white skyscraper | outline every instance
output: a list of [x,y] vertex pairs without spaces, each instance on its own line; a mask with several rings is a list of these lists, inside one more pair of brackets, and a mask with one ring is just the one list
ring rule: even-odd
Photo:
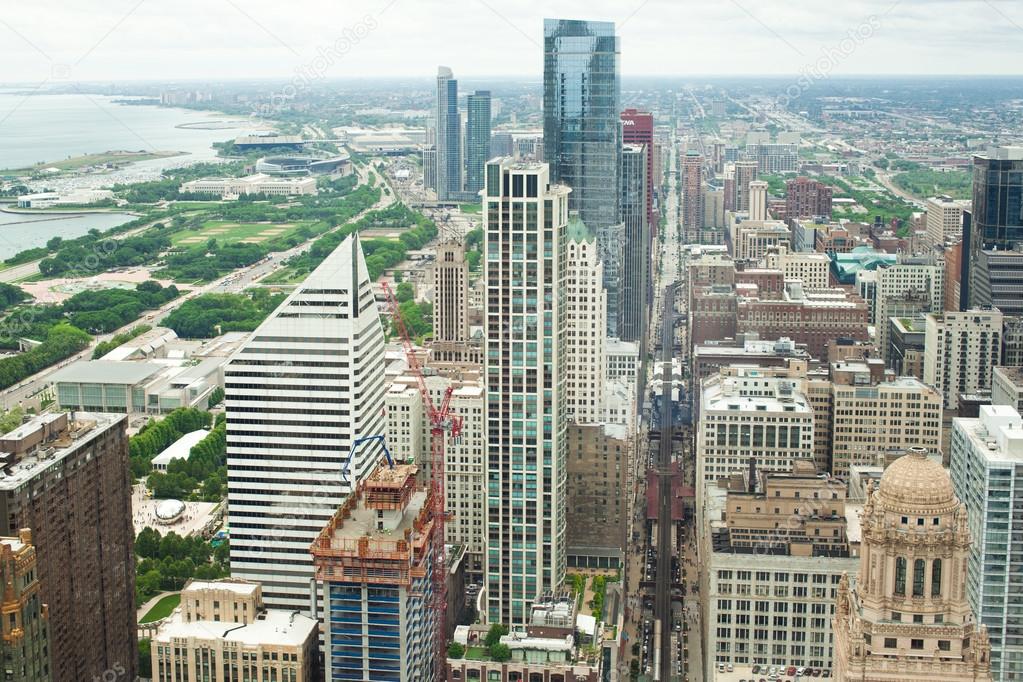
[[568,276],[567,309],[568,332],[565,346],[566,368],[566,418],[581,424],[594,424],[604,421],[605,330],[607,313],[606,291],[603,287],[603,266],[600,259],[597,235],[574,213],[569,217],[568,234]]
[[343,478],[342,470],[351,453],[354,438],[384,434],[384,337],[366,263],[357,235],[349,236],[255,331],[225,368],[227,420],[227,463],[229,475],[228,513],[231,532],[231,570],[234,577],[261,581],[267,605],[309,612],[313,563],[308,549],[357,481],[372,471],[383,454],[377,442],[361,446]]
[[561,585],[566,568],[565,509],[566,470],[565,365],[567,273],[568,187],[549,184],[548,165],[499,159],[487,164],[484,198],[485,231],[486,331],[486,374],[488,431],[486,591],[490,623],[525,624],[536,597]]

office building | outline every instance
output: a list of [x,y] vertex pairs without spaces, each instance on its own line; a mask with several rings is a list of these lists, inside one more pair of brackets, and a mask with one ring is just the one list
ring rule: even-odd
[[[75,412],[71,414],[59,412],[39,416],[0,437],[0,455],[4,465],[0,479],[1,537],[16,537],[23,528],[31,528],[40,601],[48,614],[50,669],[51,682],[76,682],[102,678],[109,670],[123,670],[123,680],[135,680],[138,656],[135,599],[135,561],[131,501],[132,480],[128,457],[127,419],[124,415]],[[14,615],[4,611],[4,621]]]
[[515,155],[516,151],[516,147],[514,138],[512,134],[505,132],[492,132],[491,136],[490,147],[488,158],[511,156]]
[[[712,231],[715,235],[720,234],[726,226],[725,197],[724,189],[708,186],[703,189],[703,207],[704,211],[703,220],[704,229],[708,231]],[[710,243],[720,243],[719,239],[715,237],[713,241],[707,240]]]
[[795,172],[798,164],[798,145],[794,144],[780,143],[771,144],[766,141],[754,144],[747,144],[746,155],[757,160],[758,172],[765,174],[774,174]]
[[991,394],[991,405],[999,405],[1012,407],[1023,415],[1023,367],[1015,366],[994,367]]
[[469,334],[468,313],[468,287],[469,269],[465,254],[464,240],[452,240],[440,242],[435,249],[436,256],[433,266],[434,300],[433,321],[433,338],[435,342],[450,343],[466,343]]
[[1012,366],[1016,367],[1023,366],[1023,318],[1015,316],[1003,316],[1003,326],[1002,341],[1001,364],[1007,366]]
[[437,190],[437,164],[436,147],[432,145],[422,147],[421,154],[421,160],[423,171],[423,183],[425,188]]
[[857,506],[846,504],[845,482],[817,472],[811,461],[800,458],[788,470],[771,473],[754,468],[732,475],[726,489],[712,492],[705,524],[710,538],[706,545],[708,593],[704,599],[705,669],[711,670],[719,664],[786,666],[796,664],[829,670],[832,662],[832,618],[837,588],[843,574],[857,571],[859,546]]
[[1023,254],[1016,253],[1023,242],[1023,147],[995,147],[988,149],[987,154],[975,156],[973,162],[973,197],[970,214],[964,217],[964,261],[963,286],[967,294],[963,307],[996,306],[1005,314],[1023,314],[1023,298],[1018,280],[1023,267]]
[[785,280],[796,279],[801,281],[804,289],[809,291],[825,289],[830,288],[830,258],[825,254],[813,252],[805,253],[791,251],[789,246],[780,244],[768,248],[764,256],[764,260],[767,268],[782,271]]
[[485,202],[485,244],[484,277],[487,287],[486,331],[487,336],[486,369],[488,435],[486,591],[490,623],[525,623],[534,598],[561,585],[565,571],[565,431],[566,427],[565,352],[569,322],[567,318],[568,272],[568,187],[550,184],[547,164],[517,163],[507,159],[488,162]]
[[640,365],[639,356],[639,344],[635,342],[629,342],[614,338],[606,339],[604,351],[606,366],[605,379],[610,382],[615,379],[622,379],[628,382],[635,383],[637,379]]
[[627,504],[631,492],[630,479],[633,439],[626,426],[619,424],[582,424],[572,423],[567,429],[566,506],[566,534],[569,539],[567,564],[569,568],[616,568],[623,562],[629,523]]
[[762,375],[755,370],[739,367],[733,377],[722,373],[703,380],[696,440],[697,478],[698,496],[703,487],[741,471],[748,466],[750,453],[755,453],[758,467],[773,472],[790,471],[794,461],[805,457],[814,450],[814,411],[809,401],[792,380]]
[[159,627],[150,642],[153,679],[168,682],[232,682],[238,679],[279,680],[283,682],[314,682],[318,668],[317,643],[318,624],[315,619],[287,610],[269,610],[264,607],[261,585],[233,578],[213,581],[190,580],[182,591],[180,605]]
[[491,92],[483,90],[479,90],[467,96],[466,136],[465,143],[465,191],[467,198],[478,194],[483,187],[485,164],[490,157],[491,135]]
[[371,470],[382,455],[379,442],[362,445],[351,458],[356,437],[384,434],[384,340],[380,317],[358,235],[349,236],[274,311],[231,358],[225,370],[227,414],[228,517],[231,530],[231,572],[234,577],[260,582],[267,605],[310,613],[310,584],[314,567],[306,549],[357,482]]
[[[789,248],[791,243],[791,234],[789,229],[783,221],[746,219],[741,216],[733,216],[729,231],[732,247],[733,258],[737,261],[747,260],[756,262],[764,258],[770,249],[781,247]],[[757,183],[752,183],[754,189]]]
[[42,601],[35,550],[30,529],[21,529],[16,537],[0,537],[0,583],[5,587],[0,603],[4,616],[0,625],[0,653],[4,657],[5,679],[11,682],[51,682],[50,649],[47,606]]
[[828,184],[802,176],[786,181],[786,192],[785,196],[786,206],[786,219],[792,224],[796,218],[806,219],[816,217],[831,218],[832,212],[832,200],[833,190]]
[[945,409],[958,410],[960,396],[990,390],[993,368],[999,364],[1001,348],[1002,314],[997,310],[971,310],[964,312],[930,313],[926,315],[924,382],[937,388],[943,393]]
[[604,266],[604,286],[608,293],[608,335],[617,336],[617,324],[619,320],[618,295],[621,288],[621,256],[624,228],[620,223],[617,188],[620,181],[621,148],[619,42],[612,22],[544,19],[544,155],[549,167],[551,181],[570,187],[569,208],[578,212],[584,223],[596,232]]
[[567,289],[565,293],[567,331],[564,344],[565,378],[565,407],[564,418],[582,424],[595,424],[603,421],[604,401],[605,335],[607,308],[607,293],[603,288],[603,265],[599,259],[596,235],[574,213],[570,213],[567,235]]
[[732,203],[733,210],[737,212],[749,212],[750,206],[749,184],[757,179],[758,173],[758,165],[756,161],[737,161],[734,165],[734,178],[733,189],[734,197]]
[[635,109],[625,109],[620,116],[622,124],[622,141],[624,146],[645,146],[645,166],[644,183],[646,200],[646,218],[648,226],[657,226],[658,218],[653,199],[655,190],[660,184],[658,177],[660,169],[658,162],[657,146],[654,142],[654,121],[652,113],[639,111]]
[[1018,569],[1023,563],[1023,547],[1015,539],[1021,531],[1023,520],[1017,510],[1023,503],[1023,490],[1019,483],[1023,476],[1023,420],[1014,406],[1000,405],[980,406],[979,418],[957,418],[953,420],[950,462],[950,471],[955,490],[968,511],[970,534],[974,540],[969,552],[969,565],[966,590],[970,605],[982,625],[987,628],[991,647],[992,679],[997,680],[1023,679],[1023,635],[1017,625],[1023,618],[1023,607],[1015,596],[1023,589],[1023,576]]
[[930,312],[941,312],[944,308],[944,265],[927,258],[908,258],[902,257],[898,263],[886,267],[882,265],[875,270],[871,324],[875,326],[878,348],[883,354],[889,345],[888,330],[888,322],[892,317],[903,318]]
[[764,221],[768,220],[768,182],[757,180],[750,182],[749,187],[750,202],[749,211],[749,219],[756,221]]
[[622,164],[620,202],[621,216],[624,227],[624,245],[621,272],[620,319],[618,330],[620,338],[627,341],[640,341],[644,333],[648,311],[648,303],[652,286],[651,271],[652,224],[648,219],[649,212],[643,203],[648,197],[649,146],[625,145],[622,151]]
[[440,66],[437,75],[435,108],[436,150],[436,176],[437,196],[439,200],[446,201],[457,197],[462,191],[461,119],[458,107],[458,83],[449,67]]
[[926,357],[926,321],[924,315],[918,315],[911,317],[891,317],[888,321],[888,344],[884,354],[884,363],[898,376],[912,376],[922,381],[924,376],[924,365]]
[[954,200],[949,196],[929,197],[926,202],[926,234],[929,244],[940,246],[960,241],[962,237],[962,221],[964,206],[964,202]]
[[967,510],[956,496],[948,472],[922,448],[916,448],[887,467],[876,490],[870,483],[861,521],[860,569],[853,581],[844,576],[839,585],[834,622],[834,678],[839,681],[888,682],[958,682],[991,680],[990,663],[991,648],[986,628],[976,622],[964,589],[971,542]]
[[877,381],[872,379],[870,370],[865,362],[845,362],[832,367],[833,396],[832,407],[832,474],[848,478],[852,465],[876,465],[887,453],[904,452],[915,445],[923,446],[933,453],[941,450],[942,416],[942,396],[936,389],[912,377],[901,377],[888,381]]
[[680,180],[682,192],[681,218],[684,242],[688,244],[696,244],[700,243],[699,235],[704,223],[704,197],[703,170],[704,160],[701,155],[690,150],[680,160]]
[[434,589],[432,575],[439,539],[435,527],[432,493],[417,484],[417,466],[400,464],[389,467],[381,462],[370,475],[360,482],[321,531],[309,550],[316,567],[316,578],[324,612],[325,670],[329,680],[427,680],[433,678],[437,613],[431,608]]

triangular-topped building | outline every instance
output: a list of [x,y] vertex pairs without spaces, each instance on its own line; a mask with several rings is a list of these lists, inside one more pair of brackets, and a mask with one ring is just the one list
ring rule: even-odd
[[266,605],[311,613],[310,584],[314,572],[309,547],[354,486],[373,469],[383,454],[377,442],[361,446],[343,474],[355,438],[384,434],[384,336],[366,262],[358,236],[351,235],[258,327],[226,365],[228,501],[232,576],[261,582]]

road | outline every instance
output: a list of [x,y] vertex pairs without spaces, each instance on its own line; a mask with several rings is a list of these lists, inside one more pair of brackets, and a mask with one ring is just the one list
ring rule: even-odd
[[673,440],[672,359],[674,344],[674,285],[670,284],[664,289],[661,328],[662,392],[660,408],[660,434],[657,466],[658,474],[658,510],[656,547],[657,561],[654,606],[655,622],[660,623],[660,641],[655,643],[659,651],[660,676],[654,679],[665,681],[673,678],[673,656],[670,633],[674,625],[671,612],[672,552],[672,533],[674,526],[672,515],[672,450]]

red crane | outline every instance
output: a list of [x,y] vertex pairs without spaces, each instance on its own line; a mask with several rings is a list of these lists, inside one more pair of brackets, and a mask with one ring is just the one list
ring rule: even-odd
[[430,425],[431,470],[430,483],[432,497],[435,538],[432,571],[433,588],[431,609],[436,619],[435,625],[434,682],[444,682],[446,678],[446,655],[447,569],[445,545],[445,523],[447,516],[445,509],[445,472],[446,432],[454,439],[461,435],[462,418],[449,412],[453,386],[446,387],[440,407],[435,406],[426,383],[411,340],[402,318],[397,300],[392,290],[385,281],[382,288],[388,300],[388,308],[403,345],[410,371],[416,378]]

